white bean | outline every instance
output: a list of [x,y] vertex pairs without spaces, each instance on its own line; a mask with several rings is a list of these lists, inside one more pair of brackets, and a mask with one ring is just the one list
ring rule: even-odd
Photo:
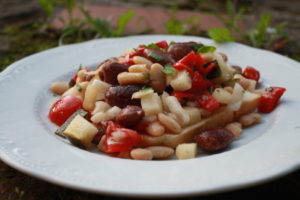
[[262,119],[262,116],[260,114],[256,113],[251,113],[246,115],[245,115],[240,118],[239,121],[242,125],[244,127],[248,127],[255,124],[259,123]]
[[152,88],[157,92],[160,93],[164,92],[164,91],[166,87],[166,78],[165,73],[161,70],[163,70],[163,66],[157,63],[156,63],[152,65],[151,66],[150,73],[151,81],[150,83]]
[[238,139],[242,133],[242,124],[238,122],[234,122],[232,123],[231,123],[227,125],[226,125],[225,129],[229,130],[230,131],[234,134],[234,139]]
[[146,149],[151,151],[153,155],[153,158],[156,159],[164,159],[168,158],[174,154],[174,149],[166,146],[150,146],[152,147],[147,147]]
[[63,82],[56,82],[52,83],[50,88],[52,92],[58,95],[60,95],[64,93],[64,92],[68,90],[69,87],[67,83]]
[[161,124],[170,131],[175,134],[177,134],[181,132],[181,127],[178,122],[171,117],[168,116],[162,113],[159,113],[158,115],[158,119]]
[[164,134],[165,130],[164,126],[163,126],[159,123],[156,121],[151,123],[146,127],[146,132],[150,135],[155,137],[160,136]]
[[143,57],[139,56],[134,56],[133,58],[133,62],[136,64],[146,64],[149,69],[150,67],[150,66],[154,63],[149,60]]
[[117,78],[120,85],[139,84],[143,84],[149,81],[147,77],[147,74],[141,73],[121,72],[123,73],[118,74]]
[[136,148],[136,149],[131,150],[130,154],[131,158],[135,159],[136,160],[152,160],[153,156],[152,152],[149,150],[140,148]]

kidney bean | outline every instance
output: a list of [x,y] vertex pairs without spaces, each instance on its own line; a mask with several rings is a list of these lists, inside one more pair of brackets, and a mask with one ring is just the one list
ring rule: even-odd
[[115,62],[107,62],[106,64],[105,62],[100,72],[99,73],[100,78],[104,81],[113,85],[117,85],[118,83],[118,81],[117,76],[122,72],[127,72],[128,70],[128,66],[126,65]]
[[234,138],[234,134],[228,130],[223,128],[214,128],[216,129],[211,129],[204,131],[197,135],[194,138],[199,147],[206,151],[213,152],[219,151],[224,149],[232,142]]
[[122,126],[130,128],[133,127],[139,123],[144,116],[144,112],[141,107],[137,106],[128,105],[120,111],[116,117],[116,123],[120,124]]
[[140,100],[138,99],[132,99],[132,94],[140,90],[143,87],[140,85],[127,85],[125,86],[111,86],[107,91],[105,95],[108,105],[109,104],[112,106],[117,106],[121,108],[123,108],[127,106],[128,105],[135,105],[140,106]]
[[158,49],[145,49],[144,51],[144,55],[150,60],[154,63],[159,63],[163,65],[167,64],[168,63],[174,64],[175,62],[175,61],[171,56],[171,55]]
[[193,46],[198,43],[195,42],[185,42],[181,43],[177,43],[170,45],[167,51],[172,57],[176,62],[185,56],[192,51],[197,49],[194,49]]

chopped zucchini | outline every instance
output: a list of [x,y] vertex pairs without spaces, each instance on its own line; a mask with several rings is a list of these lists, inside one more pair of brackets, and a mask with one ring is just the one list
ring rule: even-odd
[[78,110],[71,115],[64,123],[64,124],[59,127],[55,132],[55,134],[63,138],[67,138],[66,137],[63,133],[64,131],[73,119],[78,115],[82,116],[83,117],[84,117],[89,113],[82,109],[80,109]]
[[91,123],[80,115],[77,115],[70,123],[64,131],[64,135],[69,139],[71,143],[81,148],[83,147],[87,149],[88,148],[89,148],[92,143],[93,138],[94,138],[98,131],[98,129]]

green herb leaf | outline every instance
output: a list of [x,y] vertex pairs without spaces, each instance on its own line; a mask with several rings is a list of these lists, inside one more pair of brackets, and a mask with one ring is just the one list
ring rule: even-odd
[[144,92],[146,92],[153,89],[151,87],[143,86],[143,88],[139,91]]
[[208,31],[209,38],[210,36],[214,41],[218,43],[234,41],[234,38],[229,30],[225,28],[210,28]]
[[259,47],[263,46],[263,45],[265,41],[267,32],[267,28],[269,27],[270,23],[271,15],[269,13],[265,13],[265,14],[261,16],[257,25],[254,32],[256,33],[255,36],[256,42],[256,46]]
[[146,48],[159,49],[161,48],[155,44],[151,43],[153,44],[145,45]]
[[214,52],[217,48],[213,46],[204,46],[200,47],[197,51],[197,54],[201,53],[205,53]]
[[114,31],[114,35],[117,36],[121,36],[123,34],[126,27],[130,20],[134,17],[135,13],[136,12],[132,9],[127,12],[123,14],[119,17],[117,21],[117,25],[118,25],[116,30]]
[[152,52],[148,54],[148,56],[153,58],[158,61],[161,61],[165,59],[161,56],[155,53]]
[[191,46],[194,51],[196,51],[200,48],[204,46],[204,45],[200,43],[195,43],[197,44],[192,44]]
[[52,2],[49,0],[39,0],[39,4],[41,5],[43,10],[45,11],[48,16],[52,16],[54,12],[52,11],[54,11]]
[[243,74],[238,70],[234,70],[233,75],[238,74]]
[[76,88],[80,93],[82,91],[82,87],[78,84],[76,84]]
[[169,44],[169,45],[176,44],[176,42],[175,41],[171,41]]
[[77,71],[79,71],[83,68],[82,64],[81,63]]
[[163,72],[168,75],[172,75],[172,74],[176,73],[177,70],[173,68],[171,64],[167,63],[169,64],[166,64],[162,70],[162,72]]

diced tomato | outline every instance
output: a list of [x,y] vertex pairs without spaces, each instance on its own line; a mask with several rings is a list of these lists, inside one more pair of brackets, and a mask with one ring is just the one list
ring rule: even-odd
[[106,137],[104,143],[104,151],[108,153],[120,153],[129,151],[129,150],[141,141],[141,135],[139,135],[136,131],[129,129],[123,128],[120,126],[109,120],[105,135]]
[[206,79],[197,71],[195,72],[194,73],[192,77],[192,88],[187,91],[188,92],[198,92],[206,90],[206,89],[212,85],[212,82]]
[[164,40],[156,43],[154,44],[163,49],[167,49],[168,47],[168,43]]
[[129,54],[129,58],[133,58],[135,56],[139,56],[141,54],[138,52],[134,52]]
[[287,89],[280,87],[269,87],[266,92],[262,94],[258,107],[258,111],[264,113],[269,113],[273,111],[276,107],[281,97]]
[[249,66],[247,67],[243,70],[243,71],[242,75],[246,78],[251,79],[257,81],[259,80],[260,76],[260,72],[254,68]]
[[137,47],[136,50],[139,54],[140,52],[140,55],[144,55],[144,51],[146,47],[142,45],[141,45]]
[[186,65],[178,62],[174,64],[173,67],[174,69],[181,70],[185,70],[189,72],[189,73],[193,73],[193,70],[189,67]]
[[[74,81],[75,84],[76,82],[76,80],[78,76],[78,72],[73,76],[72,81]],[[90,68],[84,67],[80,70],[84,70],[88,72],[92,70],[88,69]]]
[[51,108],[49,112],[48,116],[51,122],[55,123],[56,125],[60,126],[77,110],[82,108],[82,101],[78,98],[74,96],[63,96],[54,103]]
[[123,58],[125,59],[121,62],[119,63],[126,65],[130,65],[128,66],[135,64],[133,61],[132,57],[134,56],[131,57],[130,54],[128,54]]
[[183,98],[187,98],[191,99],[195,98],[195,95],[190,93],[184,92],[173,91],[171,95],[174,96],[179,99]]
[[220,105],[220,104],[210,93],[206,92],[204,93],[203,93],[201,97],[198,101],[198,104],[204,109],[211,112],[212,111],[219,107]]

